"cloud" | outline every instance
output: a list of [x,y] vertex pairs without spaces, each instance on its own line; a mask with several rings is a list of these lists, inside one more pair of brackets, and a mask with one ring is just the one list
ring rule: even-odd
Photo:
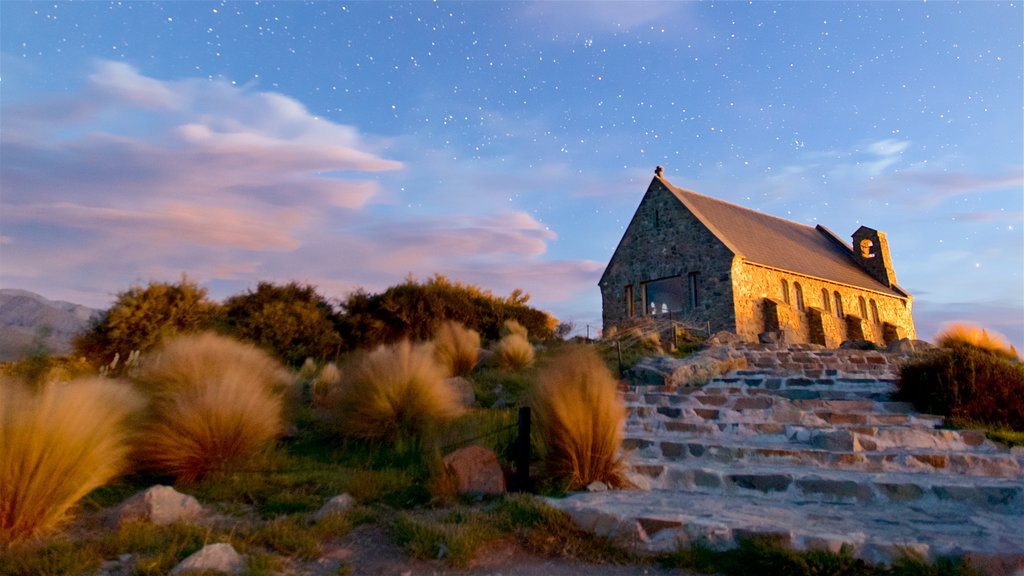
[[934,201],[955,196],[991,191],[1012,190],[1019,192],[1024,185],[1024,167],[1016,167],[1001,174],[993,175],[978,174],[940,170],[935,171],[913,170],[902,171],[892,177],[898,181],[923,188],[927,197]]
[[555,31],[598,33],[623,32],[668,21],[682,29],[686,23],[694,21],[694,7],[689,3],[667,2],[606,2],[600,1],[587,3],[567,2],[535,2],[522,5],[525,16],[537,24]]

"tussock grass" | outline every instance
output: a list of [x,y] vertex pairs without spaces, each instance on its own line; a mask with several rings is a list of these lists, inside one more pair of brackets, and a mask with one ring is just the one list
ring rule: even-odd
[[434,355],[438,362],[447,368],[450,376],[464,376],[472,372],[478,362],[481,339],[479,333],[453,321],[447,321],[442,323],[434,335]]
[[102,378],[88,378],[64,384],[50,383],[33,393],[14,381],[0,380],[0,544],[28,539],[53,530],[64,520],[69,509],[89,492],[116,477],[125,469],[130,449],[128,427],[129,419],[142,405],[142,400],[128,385]]
[[408,441],[418,443],[439,424],[457,418],[464,410],[454,389],[446,383],[445,369],[437,363],[427,348],[414,346],[405,341],[393,346],[382,346],[366,356],[353,367],[339,388],[332,402],[334,415],[340,432],[346,436],[398,445]]
[[312,380],[311,389],[312,402],[314,407],[321,407],[325,405],[333,390],[341,383],[342,375],[340,368],[333,362],[327,362],[320,370],[316,377]]
[[138,379],[140,387],[152,397],[150,412],[140,431],[135,458],[141,469],[174,476],[179,482],[192,482],[212,472],[229,469],[265,449],[282,429],[283,392],[287,386],[289,375],[272,357],[256,348],[225,337],[208,334],[181,336],[167,342],[143,368]]
[[530,367],[534,362],[535,352],[527,337],[517,332],[512,332],[501,339],[494,349],[497,365],[504,370],[518,371]]
[[1013,360],[1019,359],[1018,353],[1003,335],[996,332],[992,332],[975,325],[963,323],[955,323],[945,326],[943,330],[935,339],[938,346],[944,348],[950,348],[963,345],[967,345],[987,351],[997,356]]
[[623,438],[623,430],[626,414],[624,404],[617,392],[617,382],[601,359],[591,347],[575,345],[567,347],[546,366],[540,370],[532,402],[538,426],[545,441],[545,464],[549,475],[568,481],[569,490],[582,487],[599,480],[616,488],[627,484],[623,476],[624,468],[619,452]]
[[528,336],[528,329],[518,322],[518,321],[510,319],[505,321],[502,328],[502,335],[505,336],[515,334],[522,336],[525,340]]

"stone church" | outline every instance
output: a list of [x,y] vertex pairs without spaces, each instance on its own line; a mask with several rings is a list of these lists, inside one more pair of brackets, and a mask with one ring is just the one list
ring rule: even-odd
[[756,341],[763,332],[792,342],[808,342],[835,348],[845,340],[868,340],[881,346],[900,338],[915,338],[911,295],[897,284],[885,233],[862,226],[852,234],[852,246],[823,226],[807,226],[675,187],[664,178],[659,167],[600,280],[604,328],[629,326],[645,317],[669,318],[712,331],[733,331],[747,341]]

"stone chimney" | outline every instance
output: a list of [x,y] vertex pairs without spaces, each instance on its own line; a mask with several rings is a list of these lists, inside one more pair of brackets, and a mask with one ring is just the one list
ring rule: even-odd
[[662,177],[663,170],[663,166],[658,165],[654,171],[656,176],[660,178],[661,177]]
[[888,245],[885,233],[867,227],[862,226],[852,235],[855,260],[873,277],[889,288],[897,284],[896,277],[893,269]]

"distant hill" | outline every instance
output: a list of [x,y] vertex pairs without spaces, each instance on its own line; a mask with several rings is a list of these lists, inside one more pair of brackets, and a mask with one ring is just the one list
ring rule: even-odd
[[71,338],[77,333],[88,326],[91,319],[102,311],[63,301],[52,301],[29,291],[14,289],[0,289],[0,361],[9,361],[18,359],[29,349],[40,330],[46,328],[50,330],[50,334],[44,342],[49,351],[54,354],[65,354],[71,351]]

